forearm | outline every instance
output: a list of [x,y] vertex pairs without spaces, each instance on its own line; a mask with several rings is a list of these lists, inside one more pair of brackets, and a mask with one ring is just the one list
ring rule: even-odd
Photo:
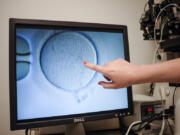
[[180,83],[180,58],[176,58],[178,59],[171,60],[169,61],[156,64],[148,65],[143,65],[137,66],[137,72],[135,76],[135,79],[134,84],[146,83],[153,82],[169,82]]

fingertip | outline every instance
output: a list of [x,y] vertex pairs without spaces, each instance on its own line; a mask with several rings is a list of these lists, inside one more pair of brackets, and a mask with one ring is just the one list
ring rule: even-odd
[[90,69],[92,69],[91,66],[91,64],[86,62],[85,60],[83,63],[84,66]]
[[103,82],[101,81],[97,83],[99,84],[97,85],[102,85]]
[[111,89],[115,87],[115,85],[111,82],[105,82],[101,81],[103,82],[99,82],[102,87],[106,89]]
[[86,61],[82,63],[86,66],[86,67],[91,69],[94,70],[94,64],[90,63],[87,63]]

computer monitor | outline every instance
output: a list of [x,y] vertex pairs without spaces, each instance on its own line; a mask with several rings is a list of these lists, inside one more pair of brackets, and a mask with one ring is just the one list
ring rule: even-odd
[[120,117],[133,114],[133,112],[131,87],[113,90],[105,89],[98,85],[98,81],[106,80],[101,74],[84,67],[83,62],[85,61],[99,65],[103,65],[108,62],[121,58],[129,61],[129,51],[128,44],[127,27],[122,25],[99,24],[91,23],[68,22],[39,20],[17,19],[10,18],[9,23],[9,55],[10,99],[11,130],[30,128],[36,128],[46,126],[82,122],[90,121],[109,118]]

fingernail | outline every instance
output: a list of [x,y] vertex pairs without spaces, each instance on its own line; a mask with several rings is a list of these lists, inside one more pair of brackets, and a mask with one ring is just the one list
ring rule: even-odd
[[84,65],[88,63],[86,62],[85,60],[83,63]]
[[98,82],[98,85],[101,85],[101,82]]

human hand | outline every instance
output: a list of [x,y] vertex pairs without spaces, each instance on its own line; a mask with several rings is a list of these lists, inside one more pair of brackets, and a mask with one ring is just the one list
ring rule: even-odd
[[109,81],[107,82],[101,81],[97,84],[101,85],[105,88],[111,88],[116,89],[126,87],[131,85],[134,84],[136,73],[136,72],[138,68],[137,66],[130,63],[122,59],[117,59],[117,60],[110,62],[106,63],[105,65],[101,66],[95,64],[91,64],[86,62],[84,62],[84,64],[86,67],[101,73],[105,76],[104,77]]

